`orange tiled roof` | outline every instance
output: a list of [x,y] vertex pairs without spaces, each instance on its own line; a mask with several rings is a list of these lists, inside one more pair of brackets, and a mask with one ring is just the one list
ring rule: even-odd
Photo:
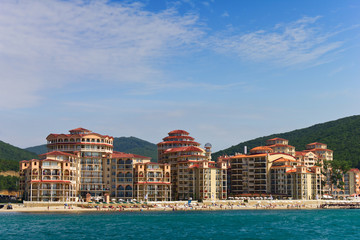
[[286,153],[281,153],[278,152],[274,153],[270,153],[268,154],[273,156],[274,155],[281,155],[279,154],[289,156],[294,158],[294,156]]
[[40,159],[42,160],[38,160],[42,162],[43,161],[48,161],[61,162],[70,162],[68,160],[64,160],[52,159]]
[[192,146],[186,146],[186,147],[170,148],[165,150],[164,153],[178,152],[193,151],[200,152],[204,152],[204,150],[198,147]]
[[86,132],[90,132],[92,131],[84,128],[78,127],[80,128],[73,129],[68,131],[71,132],[75,132],[82,131]]
[[254,148],[253,147],[250,151],[250,152],[261,151],[271,151],[271,152],[274,150],[269,147],[265,146],[259,146]]
[[135,154],[120,152],[114,151],[111,156],[113,158],[136,158],[147,159],[151,159],[151,157],[147,157]]
[[267,141],[281,140],[284,141],[284,140],[287,141],[289,140],[281,138],[275,137],[277,138],[268,139]]
[[186,139],[194,140],[194,138],[190,136],[168,136],[162,139],[165,141],[173,139],[177,139],[181,138]]
[[200,146],[200,143],[193,141],[164,141],[162,142],[161,142],[157,144],[158,146],[162,144],[177,143],[183,143],[192,144]]
[[267,146],[270,148],[273,147],[283,147],[296,148],[294,146],[282,144],[274,144],[272,145]]
[[246,155],[244,154],[232,156],[229,158],[233,159],[242,158],[247,158],[258,157],[267,156],[267,154],[265,153],[260,153],[262,154],[258,154]]
[[326,145],[326,144],[318,142],[314,142],[314,143],[307,144],[308,146],[313,145]]
[[320,151],[324,151],[333,152],[333,151],[329,149],[316,148],[314,149],[308,149],[303,151],[305,152],[309,152]]
[[64,152],[58,151],[54,151],[50,152],[38,155],[41,156],[56,155],[60,155],[71,156],[76,157],[76,155]]
[[189,166],[189,168],[198,168],[199,166],[199,164],[196,164]]
[[[82,137],[90,135],[96,135],[104,138],[108,138],[113,139],[113,137],[108,135],[102,135],[97,133],[91,132],[90,133],[82,134],[58,134],[52,133],[48,135],[46,139],[47,139],[51,137],[58,137],[62,136],[65,137],[78,137],[76,136]],[[67,144],[70,142],[66,143]]]
[[301,151],[296,151],[295,154],[297,156],[301,156],[299,155],[303,156],[307,154],[307,152]]
[[287,165],[283,165],[279,166],[273,166],[270,168],[293,168],[293,166]]
[[171,131],[168,133],[169,135],[172,134],[182,134],[189,135],[189,133],[187,131],[183,130],[175,130]]
[[277,159],[272,162],[299,162],[296,160],[288,159],[281,157]]

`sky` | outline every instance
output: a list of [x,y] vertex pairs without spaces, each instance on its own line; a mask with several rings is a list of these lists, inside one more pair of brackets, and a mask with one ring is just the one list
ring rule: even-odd
[[160,142],[172,129],[186,129],[200,144],[211,143],[215,152],[254,138],[298,129],[348,116],[358,115],[360,111],[360,1],[319,0],[315,1],[262,0],[181,0],[105,1],[76,0],[72,1],[49,0],[0,0],[0,140],[22,148],[45,144],[47,135],[51,133],[67,133],[71,129],[82,127],[98,133],[116,137],[133,136],[155,143]]

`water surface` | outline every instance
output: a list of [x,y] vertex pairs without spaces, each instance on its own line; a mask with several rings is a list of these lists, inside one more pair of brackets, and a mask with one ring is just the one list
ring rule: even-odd
[[358,239],[360,226],[360,210],[345,210],[339,209],[337,210],[236,210],[231,211],[157,212],[118,212],[66,214],[42,213],[43,214],[6,212],[0,213],[0,239],[172,239],[296,239]]

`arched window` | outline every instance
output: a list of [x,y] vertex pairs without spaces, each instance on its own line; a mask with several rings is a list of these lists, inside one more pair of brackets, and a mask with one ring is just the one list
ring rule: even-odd
[[131,159],[127,159],[126,162],[126,164],[132,164],[132,160]]
[[131,178],[132,177],[132,173],[128,172],[127,172],[125,176],[127,178]]
[[123,178],[124,177],[124,173],[120,172],[117,174],[117,177]]
[[125,188],[121,185],[120,184],[117,188],[118,191],[123,191],[124,189]]
[[125,191],[132,191],[132,187],[129,185],[127,185],[125,189],[127,190]]

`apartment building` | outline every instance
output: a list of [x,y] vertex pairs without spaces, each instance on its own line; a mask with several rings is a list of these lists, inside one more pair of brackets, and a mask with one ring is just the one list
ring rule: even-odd
[[196,200],[211,199],[227,199],[227,168],[225,163],[220,163],[218,164],[211,160],[211,144],[205,144],[205,149],[199,147],[201,143],[195,142],[194,138],[188,135],[190,134],[183,130],[175,130],[170,132],[169,132],[167,137],[163,138],[163,141],[157,144],[158,150],[159,162],[169,164],[171,168],[171,194],[172,200],[185,200],[192,199]]
[[352,168],[348,172],[344,174],[344,176],[342,180],[344,184],[342,188],[337,188],[335,185],[332,190],[332,194],[335,199],[344,199],[349,196],[358,197],[360,196],[360,170],[356,168]]
[[299,161],[295,160],[279,159],[275,160],[271,168],[271,192],[276,194],[303,200],[318,199],[321,197],[322,193],[321,178],[322,178],[321,171],[321,167],[315,166],[309,168],[303,165]]
[[111,180],[110,175],[111,169],[105,168],[107,159],[109,159],[111,154],[113,151],[113,137],[106,135],[102,135],[83,128],[77,128],[69,131],[69,134],[49,134],[46,139],[48,151],[59,151],[74,154],[79,153],[80,159],[80,194],[82,198],[85,198],[87,193],[90,193],[92,197],[99,198],[110,193],[110,185]]
[[331,161],[333,160],[333,151],[329,149],[327,149],[327,144],[316,142],[305,145],[307,146],[306,147],[306,151],[305,149],[304,152],[312,152],[316,154],[318,158],[321,162],[320,163],[322,164],[324,160]]
[[78,201],[78,195],[80,179],[80,159],[79,155],[71,154],[57,151],[53,151],[48,153],[40,155],[40,159],[34,159],[27,161],[20,161],[20,194],[24,200],[29,201]]
[[150,162],[151,158],[142,156],[141,155],[118,152],[114,151],[111,155],[111,158],[107,159],[106,164],[106,170],[107,174],[106,178],[110,179],[111,185],[110,189],[111,191],[110,197],[114,198],[118,198],[127,201],[134,199],[135,195],[134,194],[134,173],[136,164],[142,163],[146,163]]
[[139,201],[171,201],[171,170],[169,164],[163,164],[151,162],[142,162],[134,165],[134,194],[135,198]]
[[252,194],[257,195],[271,195],[271,182],[270,169],[274,161],[281,159],[285,159],[295,161],[294,157],[290,155],[282,153],[273,153],[272,149],[268,147],[263,146],[261,147],[257,147],[250,150],[250,154],[242,154],[231,157],[231,183],[232,195]]
[[295,156],[295,147],[290,145],[289,146],[289,142],[287,139],[279,138],[274,138],[266,141],[266,146],[272,149],[274,153],[283,153]]
[[[315,165],[318,161],[318,156],[312,151],[317,151],[317,147],[313,148],[309,151],[296,152],[294,147],[288,144],[288,140],[280,138],[274,138],[266,141],[266,146],[262,146],[256,147],[250,150],[250,154],[241,154],[231,157],[231,190],[232,195],[239,196],[243,195],[264,196],[271,195],[277,197],[291,197],[297,199],[316,199],[322,196],[322,187],[321,183],[322,177],[321,167]],[[309,143],[308,148],[313,145]]]

